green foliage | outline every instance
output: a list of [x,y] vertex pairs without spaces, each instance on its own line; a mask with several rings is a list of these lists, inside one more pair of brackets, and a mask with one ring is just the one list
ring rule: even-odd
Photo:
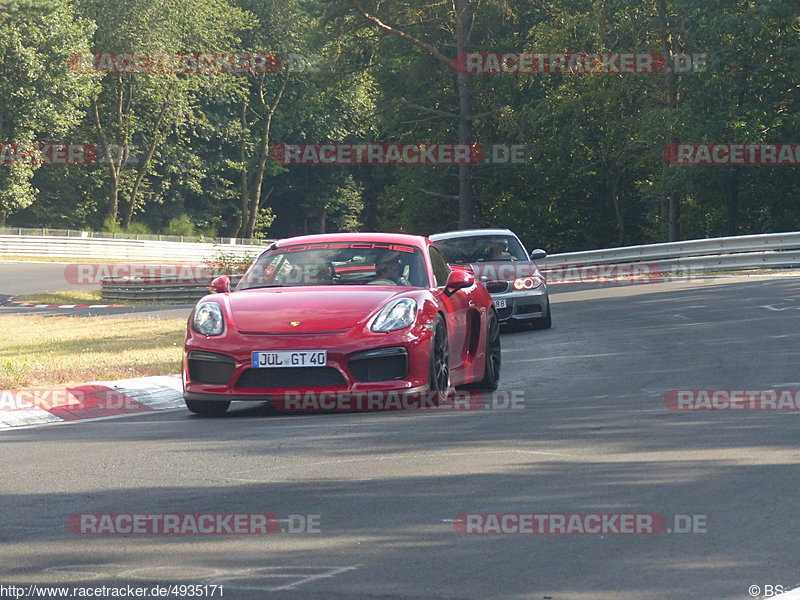
[[[68,135],[77,125],[83,116],[90,97],[96,90],[93,77],[72,73],[68,68],[68,58],[70,54],[85,48],[93,30],[93,24],[78,17],[73,8],[66,0],[41,2],[18,0],[2,0],[0,7],[0,142],[30,143],[55,141]],[[32,204],[37,196],[37,190],[29,183],[39,165],[17,164],[0,168],[0,223],[9,215]]]
[[[366,142],[455,142],[459,136],[456,71],[417,45],[381,32],[355,11],[351,0],[0,0],[0,143],[65,140],[110,145],[114,159],[80,167],[0,165],[0,222],[36,226],[99,227],[105,218],[108,231],[165,230],[173,235],[242,236],[253,213],[252,234],[260,239],[323,231],[381,229],[425,234],[457,227],[459,174],[454,166],[282,166],[268,156],[279,143]],[[794,0],[762,2],[665,0],[667,29],[657,13],[657,4],[620,0],[513,2],[505,0],[471,0],[467,49],[526,52],[661,52],[665,32],[678,52],[706,54],[707,69],[675,76],[676,102],[667,104],[665,74],[486,75],[466,77],[471,99],[469,127],[474,141],[490,151],[493,144],[524,145],[526,160],[519,164],[477,164],[471,171],[475,226],[507,226],[517,231],[528,245],[553,252],[652,242],[665,240],[663,201],[670,192],[679,202],[681,235],[685,238],[800,229],[800,182],[796,166],[665,166],[663,152],[671,137],[684,142],[797,142],[800,137],[800,5]],[[199,51],[206,50],[271,50],[282,58],[279,71],[267,74],[205,76],[80,74],[66,68],[69,54],[91,51]],[[361,1],[365,10],[452,58],[455,51],[453,3]]]
[[126,233],[131,234],[152,234],[152,230],[146,223],[140,222],[131,222],[127,229],[126,228]]
[[267,232],[275,219],[275,215],[273,211],[270,207],[260,209],[255,223],[254,236],[257,239],[263,239],[267,236]]
[[178,236],[191,236],[195,235],[195,227],[191,217],[187,214],[182,214],[169,221],[168,227],[164,230],[164,234]]
[[204,261],[204,264],[210,268],[214,276],[223,275],[243,274],[249,266],[254,262],[258,255],[258,252],[246,252],[241,255],[230,252],[220,249]]
[[113,218],[109,216],[104,220],[103,225],[103,231],[110,233],[123,233],[124,230],[120,224],[116,222]]

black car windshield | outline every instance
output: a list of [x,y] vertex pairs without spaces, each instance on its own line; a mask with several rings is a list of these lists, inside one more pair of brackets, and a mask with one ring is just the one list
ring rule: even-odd
[[525,251],[515,236],[511,235],[478,235],[480,236],[458,237],[438,240],[434,242],[449,263],[453,264],[498,261],[527,261],[528,257]]
[[374,285],[428,287],[429,283],[425,262],[420,249],[410,245],[372,242],[339,241],[308,244],[300,244],[273,249],[261,255],[244,276],[237,290],[270,287],[349,285]]

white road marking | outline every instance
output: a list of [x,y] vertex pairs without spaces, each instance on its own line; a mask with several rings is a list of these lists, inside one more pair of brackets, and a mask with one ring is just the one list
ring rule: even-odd
[[[245,570],[239,574],[208,579],[204,583],[215,583],[236,589],[259,591],[277,591],[292,590],[301,585],[324,579],[329,579],[343,573],[358,569],[361,565],[343,567],[316,566],[294,567],[289,566],[273,567],[267,567]],[[261,579],[272,577],[279,578],[300,577],[299,579],[288,584],[275,586],[237,584],[235,580],[249,577]],[[323,572],[305,576],[296,573],[266,572],[265,571],[280,570],[296,571],[305,569],[310,570],[316,570],[323,569]]]
[[760,308],[764,308],[773,311],[782,311],[797,307],[792,306],[780,308],[776,307],[772,305],[761,305]]

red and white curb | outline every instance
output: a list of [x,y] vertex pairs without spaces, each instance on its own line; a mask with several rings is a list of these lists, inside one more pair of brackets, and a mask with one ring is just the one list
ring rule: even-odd
[[124,307],[125,305],[102,304],[82,305],[69,305],[47,304],[19,303],[18,302],[8,301],[0,305],[4,307],[17,308],[53,308],[62,309],[111,308]]
[[182,383],[179,376],[156,376],[105,382],[97,382],[69,387],[59,386],[0,391],[0,430],[4,430],[57,423],[106,419],[120,416],[183,408]]

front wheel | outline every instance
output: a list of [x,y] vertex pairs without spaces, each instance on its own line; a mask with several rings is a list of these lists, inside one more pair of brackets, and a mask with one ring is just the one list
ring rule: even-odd
[[226,412],[232,402],[228,401],[206,401],[190,400],[186,399],[185,404],[190,412],[206,417],[211,417],[220,416]]
[[487,329],[485,353],[486,354],[484,378],[477,385],[478,390],[494,391],[498,388],[500,375],[501,355],[500,328],[495,310],[491,310],[487,320]]
[[448,397],[450,386],[449,353],[449,345],[447,333],[443,319],[437,315],[434,325],[434,332],[432,337],[429,364],[429,389],[436,405],[441,404]]
[[549,298],[547,299],[546,309],[545,316],[541,318],[533,320],[533,324],[534,328],[539,329],[550,329],[552,326],[551,311],[550,307]]

